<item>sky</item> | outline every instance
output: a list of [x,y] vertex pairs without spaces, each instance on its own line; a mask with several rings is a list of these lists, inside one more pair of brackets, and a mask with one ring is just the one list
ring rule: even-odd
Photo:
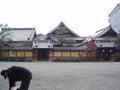
[[96,31],[108,26],[109,24],[108,19],[109,21],[109,17],[108,16],[110,13],[119,2],[120,4],[120,0],[0,0],[0,24],[8,24],[8,26],[12,28],[19,27],[35,27],[36,29],[37,34],[42,33],[42,34],[46,34],[50,31],[53,30],[62,20],[66,25],[66,26],[76,33],[81,36],[87,36],[94,35]]

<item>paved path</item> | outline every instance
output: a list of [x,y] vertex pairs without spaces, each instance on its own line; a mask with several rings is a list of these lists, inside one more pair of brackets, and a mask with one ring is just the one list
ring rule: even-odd
[[[26,63],[28,62],[23,63],[17,62],[11,62],[4,63],[6,62],[0,62],[0,71],[3,69],[5,69],[13,65],[16,65],[26,67],[32,71],[33,73],[33,77],[29,90],[120,90],[120,63],[114,62],[95,62],[89,63],[91,62],[83,63],[85,62],[75,63],[63,63],[45,62],[34,62]],[[8,90],[8,81],[3,79],[0,75],[0,90]]]

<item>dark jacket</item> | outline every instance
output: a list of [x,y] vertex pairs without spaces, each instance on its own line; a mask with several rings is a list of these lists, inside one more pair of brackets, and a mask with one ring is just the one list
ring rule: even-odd
[[32,74],[28,69],[21,67],[17,66],[13,66],[9,68],[8,67],[7,72],[8,78],[13,80],[16,81],[21,81],[25,79],[26,79],[32,75]]
[[13,66],[11,67],[6,70],[7,74],[7,78],[9,79],[9,83],[10,87],[15,86],[15,82],[17,81],[21,81],[28,80],[32,79],[32,74],[28,69],[21,67],[17,66]]

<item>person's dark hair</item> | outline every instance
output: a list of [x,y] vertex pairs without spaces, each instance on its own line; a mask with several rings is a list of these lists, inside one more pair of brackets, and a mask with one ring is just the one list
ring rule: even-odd
[[1,73],[2,77],[3,75],[6,80],[7,77],[7,71],[6,70],[2,70]]

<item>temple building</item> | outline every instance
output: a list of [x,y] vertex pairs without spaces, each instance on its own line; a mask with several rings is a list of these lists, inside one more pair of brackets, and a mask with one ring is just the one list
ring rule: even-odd
[[109,27],[106,27],[98,31],[97,30],[93,38],[95,42],[96,48],[96,58],[99,59],[104,60],[108,60],[113,59],[112,56],[115,56],[116,48],[115,39],[116,41],[117,33],[110,27],[112,26],[107,26]]
[[83,56],[83,57],[86,56],[85,50],[86,46],[82,45],[79,44],[82,44],[85,40],[85,38],[83,37],[81,37],[74,32],[70,29],[62,22],[60,22],[60,23],[56,28],[52,30],[48,33],[46,35],[42,35],[37,37],[36,38],[34,41],[33,46],[35,54],[35,59],[40,60],[45,60],[43,59],[52,60],[65,60],[74,59],[72,58],[78,59]]
[[33,58],[33,52],[32,45],[34,44],[32,44],[36,34],[35,28],[2,28],[5,32],[3,36],[1,35],[2,36],[1,39],[3,40],[4,44],[2,48],[1,49],[1,57],[7,57],[16,58],[20,58],[28,60],[32,60]]
[[120,43],[118,49],[118,43],[117,45],[116,41],[120,33],[120,4],[117,4],[117,5],[109,15],[109,19],[110,25],[100,30],[96,31],[95,35],[90,37],[84,37],[80,36],[73,31],[69,28],[62,22],[61,22],[52,30],[45,35],[41,34],[36,34],[35,28],[2,28],[3,31],[6,31],[2,34],[4,35],[0,34],[0,58],[7,58],[7,61],[9,58],[16,59],[20,59],[36,61],[61,61],[116,61],[119,57],[120,59]]

